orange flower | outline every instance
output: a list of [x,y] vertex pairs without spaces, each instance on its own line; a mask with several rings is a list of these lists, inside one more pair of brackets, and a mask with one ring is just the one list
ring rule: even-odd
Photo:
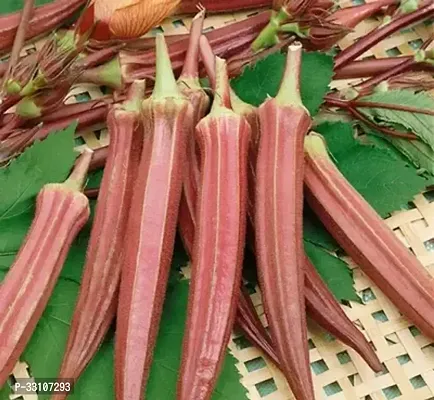
[[96,39],[103,40],[111,38],[134,38],[139,37],[146,33],[155,26],[161,23],[164,19],[175,11],[181,0],[94,0],[82,16],[82,22],[86,21],[85,25],[92,21],[95,25],[92,37]]

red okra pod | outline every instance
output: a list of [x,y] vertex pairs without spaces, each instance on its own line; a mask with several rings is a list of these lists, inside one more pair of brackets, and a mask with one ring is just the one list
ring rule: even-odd
[[[73,316],[65,353],[60,370],[59,377],[77,379],[96,352],[114,318],[121,271],[123,247],[131,203],[133,183],[136,177],[142,145],[143,135],[140,117],[141,103],[144,97],[145,81],[137,81],[131,86],[127,100],[123,104],[113,106],[109,113],[107,121],[110,138],[107,161],[100,189],[101,194],[98,201],[88,247],[80,291]],[[56,400],[67,396],[57,396]]]
[[336,167],[327,152],[324,139],[315,132],[306,137],[305,144],[306,165],[305,174],[306,200],[331,234],[346,252],[385,294],[405,316],[430,338],[434,338],[434,283],[433,279],[418,261],[387,226],[373,209],[349,183]]
[[[193,125],[196,126],[199,121],[205,116],[209,109],[210,103],[210,99],[200,84],[198,66],[199,62],[199,42],[202,31],[205,12],[201,11],[194,19],[192,25],[190,35],[190,41],[182,73],[178,81],[178,86],[183,94],[188,98],[192,105],[194,110]],[[187,145],[187,160],[185,164],[185,168],[182,195],[179,209],[178,222],[180,234],[186,250],[191,258],[192,253],[195,225],[196,200],[198,190],[199,174],[199,170],[196,140],[194,136],[194,132],[192,129]]]
[[121,400],[136,400],[143,399],[144,391],[149,372],[166,290],[175,238],[178,211],[181,195],[186,156],[186,148],[188,137],[193,127],[193,109],[189,101],[181,94],[175,80],[163,35],[157,35],[157,69],[156,80],[152,96],[141,104],[144,127],[144,139],[139,170],[135,184],[124,248],[125,257],[123,262],[118,311],[115,350],[115,379],[116,399]]
[[200,150],[201,165],[199,192],[197,203],[197,227],[195,234],[192,261],[192,273],[181,368],[178,383],[177,399],[182,400],[210,400],[222,364],[234,321],[240,286],[245,236],[247,189],[247,162],[250,134],[250,127],[245,119],[231,110],[229,83],[225,60],[216,59],[216,92],[211,112],[196,126],[196,136]]
[[76,236],[89,218],[90,211],[87,197],[81,192],[86,176],[88,167],[91,157],[91,152],[84,153],[67,181],[62,184],[51,184],[45,185],[37,196],[35,216],[27,236],[18,253],[15,260],[0,287],[0,387],[4,384],[26,346],[47,304],[58,278],[71,245]]
[[311,127],[311,119],[300,98],[299,85],[301,62],[301,45],[297,43],[288,47],[287,65],[277,98],[267,100],[259,109],[261,134],[259,144],[256,175],[255,228],[256,249],[259,282],[263,295],[265,309],[275,350],[281,362],[281,368],[295,395],[298,400],[314,399],[314,395],[308,355],[304,292],[304,256],[302,234],[303,192],[303,172],[304,166],[303,145],[304,137]]
[[305,259],[305,288],[306,306],[308,314],[315,322],[342,342],[357,351],[375,372],[381,372],[383,369],[382,365],[374,351],[364,336],[348,318],[341,307],[322,280],[315,268],[307,257]]

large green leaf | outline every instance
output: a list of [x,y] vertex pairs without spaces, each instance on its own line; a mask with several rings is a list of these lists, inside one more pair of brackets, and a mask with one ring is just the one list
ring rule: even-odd
[[48,138],[41,142],[37,142],[28,149],[22,155],[11,161],[7,167],[0,168],[0,232],[8,227],[12,218],[24,213],[33,207],[34,199],[42,186],[47,183],[54,183],[64,181],[68,174],[72,166],[77,154],[73,149],[76,124],[75,123],[62,131],[50,134]]
[[[359,111],[366,115],[371,121],[385,125],[401,128],[400,130],[408,130],[416,134],[421,140],[434,149],[434,135],[433,131],[434,123],[434,116],[425,114],[405,111],[392,110],[384,108],[359,108]],[[434,110],[434,98],[427,92],[422,91],[417,93],[411,90],[390,90],[383,92],[378,92],[360,99],[362,101],[404,106],[421,109],[430,110]]]
[[305,241],[304,247],[307,255],[316,268],[322,278],[336,298],[340,301],[345,300],[360,301],[360,299],[353,288],[353,275],[346,263],[323,249],[311,243]]
[[[247,67],[240,76],[232,80],[232,86],[241,99],[253,105],[258,106],[269,96],[276,96],[282,77],[285,64],[285,55],[278,53],[274,53],[251,67]],[[333,75],[333,58],[323,53],[315,52],[303,53],[301,77],[301,96],[304,104],[313,117],[317,113],[325,95],[329,90],[329,85]]]
[[385,145],[381,147],[370,144],[365,144],[354,138],[353,130],[350,124],[339,123],[333,124],[325,123],[315,129],[323,134],[327,142],[328,147],[339,169],[355,188],[383,218],[388,216],[391,212],[404,208],[414,196],[424,190],[427,184],[427,180],[417,174],[417,170],[395,154],[396,153]]

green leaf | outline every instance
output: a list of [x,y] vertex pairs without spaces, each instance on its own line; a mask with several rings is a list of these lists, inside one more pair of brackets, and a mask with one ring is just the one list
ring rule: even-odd
[[311,243],[305,241],[305,250],[307,255],[316,268],[322,278],[338,301],[348,300],[360,302],[360,299],[356,293],[353,284],[353,275],[347,264],[340,259],[332,255],[323,249]]
[[394,151],[385,147],[380,147],[369,144],[364,144],[354,139],[351,125],[342,123],[332,124],[327,123],[319,126],[316,130],[324,135],[329,149],[339,169],[352,185],[371,205],[383,218],[387,217],[391,212],[401,209],[416,195],[425,189],[427,180],[417,174],[417,169],[397,157]]
[[[358,110],[368,117],[371,121],[383,124],[390,125],[398,124],[419,136],[419,137],[434,150],[434,137],[433,133],[434,121],[434,116],[424,114],[393,110],[381,108],[359,108]],[[410,90],[390,90],[388,91],[375,93],[360,99],[362,101],[399,105],[428,110],[434,110],[434,98],[427,92],[422,91],[418,93]]]
[[[232,80],[231,85],[241,99],[253,105],[258,106],[263,103],[267,96],[275,96],[279,88],[285,65],[285,56],[281,53],[277,52],[258,62],[252,66],[246,67],[240,76]],[[317,113],[325,95],[329,90],[329,85],[333,75],[333,58],[323,53],[316,52],[303,53],[301,77],[301,95],[303,103],[313,117]]]
[[337,243],[324,227],[321,222],[318,218],[309,207],[306,203],[304,207],[303,220],[303,229],[304,239],[309,242],[330,251],[335,251],[340,248]]
[[77,153],[73,151],[76,122],[63,131],[50,134],[48,138],[42,141],[36,143],[28,149],[21,155],[9,163],[6,167],[0,168],[0,231],[9,225],[11,218],[30,210],[33,206],[35,197],[44,184],[51,183],[63,182],[68,175],[75,160]]
[[[6,14],[18,11],[22,9],[23,8],[24,0],[2,0],[0,3],[0,14]],[[52,2],[54,0],[36,0],[35,5],[37,6]]]

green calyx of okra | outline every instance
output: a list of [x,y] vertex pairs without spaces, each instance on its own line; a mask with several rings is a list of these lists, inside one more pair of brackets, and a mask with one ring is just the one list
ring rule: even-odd
[[173,72],[167,45],[163,34],[158,34],[156,38],[156,76],[154,89],[151,97],[154,100],[162,100],[168,98],[174,98],[183,99],[185,98],[179,88]]

